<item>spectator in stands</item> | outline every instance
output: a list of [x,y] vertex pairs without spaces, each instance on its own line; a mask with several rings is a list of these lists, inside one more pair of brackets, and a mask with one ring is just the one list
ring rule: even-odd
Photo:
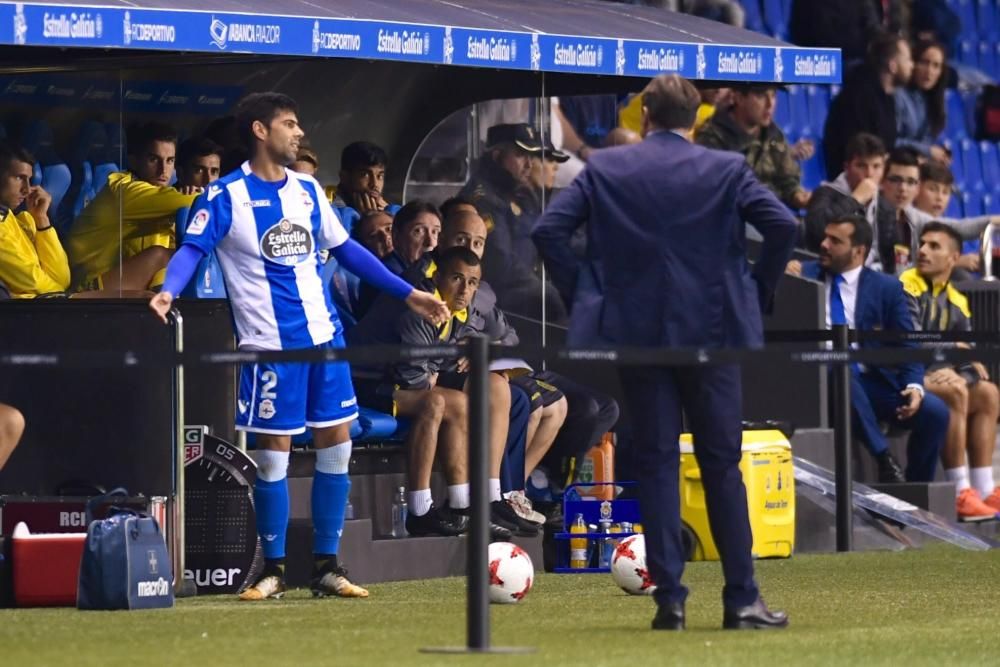
[[221,163],[224,152],[224,148],[210,139],[201,137],[189,139],[181,143],[177,150],[177,177],[176,188],[184,194],[198,194],[211,183],[219,179],[221,172]]
[[384,260],[392,253],[394,248],[392,239],[394,219],[392,215],[384,211],[369,211],[362,215],[352,230],[352,237],[378,258]]
[[948,55],[954,55],[952,47],[958,39],[962,29],[961,22],[958,16],[948,5],[948,0],[913,0],[911,11],[911,29],[913,37],[923,40],[932,40],[946,46]]
[[[382,260],[386,267],[396,275],[402,276],[408,268],[416,262],[425,254],[436,249],[441,228],[441,214],[433,204],[422,200],[413,200],[402,207],[394,217],[392,227],[392,250]],[[378,294],[377,290],[362,283],[358,306],[354,314],[360,320],[368,312]]]
[[319,158],[316,152],[307,146],[300,146],[295,160],[290,166],[291,170],[314,176],[318,170],[319,166]]
[[806,208],[812,194],[801,186],[801,170],[782,131],[773,123],[776,89],[771,85],[738,87],[734,89],[730,108],[718,110],[696,135],[696,142],[710,148],[743,153],[761,183],[773,191],[787,205],[795,209]]
[[[832,101],[824,130],[823,146],[825,155],[827,177],[835,173],[845,161],[845,149],[850,139],[860,133],[869,133],[879,138],[886,147],[891,148],[896,144],[897,132],[895,93],[898,88],[906,86],[910,80],[913,68],[909,44],[899,36],[886,33],[875,37],[869,46],[866,62],[849,73],[840,94]],[[818,7],[826,3],[813,3]]]
[[[865,58],[869,41],[882,25],[881,2],[874,0],[826,0],[819,2],[812,0],[792,0],[789,24],[790,40],[798,46],[840,48],[845,68]],[[889,3],[894,5],[898,0]]]
[[744,27],[745,12],[739,1],[734,0],[612,0],[634,4],[660,8],[676,12],[681,12],[729,24],[738,27]]
[[[934,216],[912,206],[921,186],[921,166],[916,152],[909,148],[897,148],[890,155],[881,187],[881,195],[895,207],[897,218],[897,268],[906,267],[916,257],[922,230],[925,225],[936,220],[954,229],[959,236],[966,240],[978,239],[986,227],[991,223],[1000,224],[1000,216],[985,216],[957,219]],[[965,266],[978,266],[979,254],[972,254]],[[936,167],[942,167],[950,176],[950,171],[938,162]],[[962,274],[966,272],[956,267]]]
[[487,136],[487,152],[479,161],[472,177],[460,194],[473,201],[490,230],[489,252],[485,260],[486,277],[496,292],[500,306],[507,311],[540,319],[544,308],[548,321],[558,323],[566,322],[566,309],[557,291],[540,277],[540,263],[532,263],[537,256],[534,252],[526,261],[517,252],[518,247],[523,248],[522,240],[523,190],[529,183],[532,156],[543,153],[544,148],[534,128],[527,124],[507,124],[490,127]]
[[128,143],[130,171],[110,174],[107,184],[86,207],[71,227],[67,247],[72,273],[72,285],[75,290],[142,291],[162,285],[165,268],[175,246],[174,224],[179,209],[190,207],[196,195],[185,195],[169,185],[174,173],[177,137],[172,127],[152,122],[140,127]]
[[25,427],[25,421],[22,413],[12,406],[0,403],[0,469],[1,471],[18,444]]
[[879,138],[863,132],[853,137],[847,144],[842,172],[831,182],[823,183],[812,195],[805,218],[806,248],[818,253],[826,236],[826,229],[830,222],[850,216],[860,216],[865,218],[874,230],[876,240],[864,264],[870,268],[892,274],[896,270],[895,247],[897,240],[895,211],[885,199],[879,196],[879,186],[883,177],[886,154],[885,146]]
[[952,159],[948,150],[935,142],[945,127],[946,121],[945,91],[946,81],[944,76],[946,59],[945,50],[941,44],[931,41],[920,41],[914,47],[913,56],[914,64],[912,77],[909,85],[896,88],[895,95],[897,137],[896,146],[909,146],[919,151],[923,155],[947,163]]
[[[617,95],[580,95],[578,96],[566,96],[558,98],[555,115],[561,125],[563,134],[562,148],[576,155],[586,163],[591,151],[605,147],[607,135],[619,125],[619,108]],[[494,147],[488,136],[487,143],[489,148]]]
[[[911,431],[907,452],[906,481],[933,481],[937,461],[948,426],[948,409],[941,400],[932,394],[926,395],[923,384],[924,370],[922,364],[908,363],[892,367],[851,364],[851,385],[852,432],[877,460],[879,482],[899,482],[904,480],[899,465],[890,452],[879,422],[886,421]],[[858,214],[833,217],[826,226],[818,262],[802,263],[801,276],[825,282],[827,297],[827,325],[844,324],[859,331],[876,330],[914,331],[914,324],[902,285],[896,278],[873,271],[864,265],[873,241],[872,230],[866,219]],[[878,343],[862,343],[862,347],[876,347]]]
[[[941,162],[930,160],[920,165],[920,186],[913,206],[916,211],[937,220],[951,221],[944,217],[954,191],[954,177],[949,167]],[[975,239],[988,222],[1000,222],[996,216],[982,216],[964,219],[968,224],[957,228],[964,239]],[[972,252],[961,255],[956,266],[956,271],[978,272],[982,270],[979,252]]]
[[[1000,491],[994,483],[992,463],[997,433],[997,421],[1000,414],[1000,393],[981,362],[957,364],[937,364],[928,368],[924,380],[925,389],[943,400],[950,412],[947,434],[942,452],[942,461],[946,478],[955,483],[957,516],[962,521],[994,519],[1000,511]],[[900,276],[915,322],[924,331],[970,332],[972,328],[968,299],[951,284],[951,275],[961,251],[962,237],[952,228],[939,222],[931,222],[923,227],[919,240],[920,245],[916,266]]]
[[[0,278],[13,298],[33,298],[41,295],[66,292],[70,283],[70,271],[67,257],[47,214],[51,198],[42,187],[29,184],[33,171],[34,158],[25,150],[3,142],[0,146]],[[0,446],[0,464],[5,453]]]

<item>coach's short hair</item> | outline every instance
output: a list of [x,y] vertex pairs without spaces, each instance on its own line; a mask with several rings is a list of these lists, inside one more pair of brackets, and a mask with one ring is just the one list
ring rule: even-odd
[[429,213],[436,216],[440,222],[442,219],[441,211],[433,204],[424,200],[411,200],[396,212],[394,218],[393,231],[394,234],[404,234],[409,226],[413,223],[418,216],[423,213]]
[[682,76],[675,74],[661,74],[651,80],[642,92],[642,105],[646,107],[649,119],[655,126],[665,130],[681,129],[686,130],[694,126],[697,110],[701,102],[700,94],[693,84]]
[[269,127],[274,118],[282,111],[297,113],[298,105],[292,98],[282,93],[270,92],[250,93],[240,101],[236,109],[236,123],[240,139],[248,150],[252,150],[256,140],[253,131],[253,123],[258,121]]

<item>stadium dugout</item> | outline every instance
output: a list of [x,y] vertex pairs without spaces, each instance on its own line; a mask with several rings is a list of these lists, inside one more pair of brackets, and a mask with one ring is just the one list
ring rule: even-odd
[[[765,35],[685,15],[593,0],[470,0],[442,3],[425,0],[328,0],[307,4],[285,0],[234,0],[216,4],[192,0],[139,0],[117,8],[67,0],[62,2],[0,2],[0,120],[9,140],[42,121],[52,133],[37,173],[72,174],[56,214],[61,234],[70,232],[83,203],[100,192],[108,175],[129,165],[128,129],[153,120],[172,125],[181,140],[209,132],[221,144],[228,134],[224,118],[243,94],[274,89],[294,97],[311,147],[321,158],[320,183],[336,184],[338,151],[350,142],[365,138],[385,148],[390,160],[384,191],[393,203],[444,192],[436,164],[460,165],[449,185],[462,186],[470,163],[480,155],[486,102],[513,99],[546,100],[555,96],[636,93],[655,74],[675,71],[705,87],[764,82],[809,89],[840,83],[842,64],[837,50],[796,47]],[[179,379],[166,369],[5,368],[0,375],[0,401],[18,406],[29,423],[24,438],[0,477],[0,494],[54,495],[68,479],[93,488],[124,485],[134,492],[175,497],[185,461],[176,422],[206,426],[223,441],[234,442],[236,367],[192,366]],[[173,334],[155,331],[144,300],[87,301],[50,299],[0,303],[0,350],[100,351],[110,348],[156,354],[174,349]],[[399,450],[383,447],[385,431],[371,431],[373,448],[356,450],[355,517],[346,530],[345,550],[360,582],[447,574],[448,558],[413,558],[414,546],[370,557],[389,530],[388,503],[401,472]],[[829,443],[825,380],[820,368],[747,366],[746,417],[794,421],[820,443]],[[186,350],[234,349],[226,301],[192,298],[179,301]],[[815,329],[823,324],[823,286],[791,277],[784,282],[769,327]],[[515,320],[522,343],[561,345],[565,333],[539,312]],[[545,102],[530,103],[528,118],[541,136],[551,135]],[[614,372],[586,377],[608,393],[618,393]],[[580,370],[561,362],[556,370],[571,377]],[[169,407],[180,390],[185,398],[171,416]],[[365,428],[384,427],[375,414]],[[307,454],[291,471],[310,466]]]

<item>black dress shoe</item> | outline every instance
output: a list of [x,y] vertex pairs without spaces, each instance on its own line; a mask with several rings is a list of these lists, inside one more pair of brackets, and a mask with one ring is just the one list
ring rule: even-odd
[[490,502],[490,516],[491,522],[510,530],[513,534],[523,537],[533,537],[539,534],[539,525],[528,521],[520,517],[515,511],[508,501],[504,500]]
[[724,612],[723,629],[755,629],[782,628],[787,626],[789,621],[784,611],[770,611],[767,607],[762,598],[758,597],[756,601],[750,605],[739,608],[727,608]]
[[875,457],[878,465],[878,479],[879,483],[901,483],[905,482],[905,476],[899,464],[888,450]]
[[417,516],[408,512],[405,525],[408,534],[415,537],[426,536],[454,536],[464,534],[467,530],[469,521],[467,517],[443,511],[433,505],[425,515]]
[[652,622],[652,630],[683,630],[685,627],[685,611],[683,603],[670,603],[658,605],[657,612]]

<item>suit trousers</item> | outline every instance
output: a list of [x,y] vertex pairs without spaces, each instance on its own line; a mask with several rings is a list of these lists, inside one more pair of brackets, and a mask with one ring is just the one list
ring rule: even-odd
[[679,474],[679,439],[682,429],[682,411],[687,417],[694,440],[694,450],[701,472],[712,535],[720,554],[724,576],[723,601],[727,608],[747,606],[760,595],[753,576],[752,541],[745,488],[739,466],[742,454],[741,391],[741,374],[738,366],[711,367],[657,368],[622,368],[620,372],[628,414],[634,430],[641,513],[644,522],[648,568],[657,588],[654,596],[658,604],[684,602],[688,592],[681,582],[686,557],[681,536]]
[[908,442],[905,476],[908,482],[926,482],[933,481],[940,451],[943,446],[949,422],[949,411],[943,400],[926,391],[921,407],[914,416],[907,420],[898,419],[895,410],[906,402],[898,389],[876,370],[861,373],[852,369],[851,398],[852,426],[853,434],[875,457],[887,450],[888,446],[879,424],[880,420],[911,431]]

